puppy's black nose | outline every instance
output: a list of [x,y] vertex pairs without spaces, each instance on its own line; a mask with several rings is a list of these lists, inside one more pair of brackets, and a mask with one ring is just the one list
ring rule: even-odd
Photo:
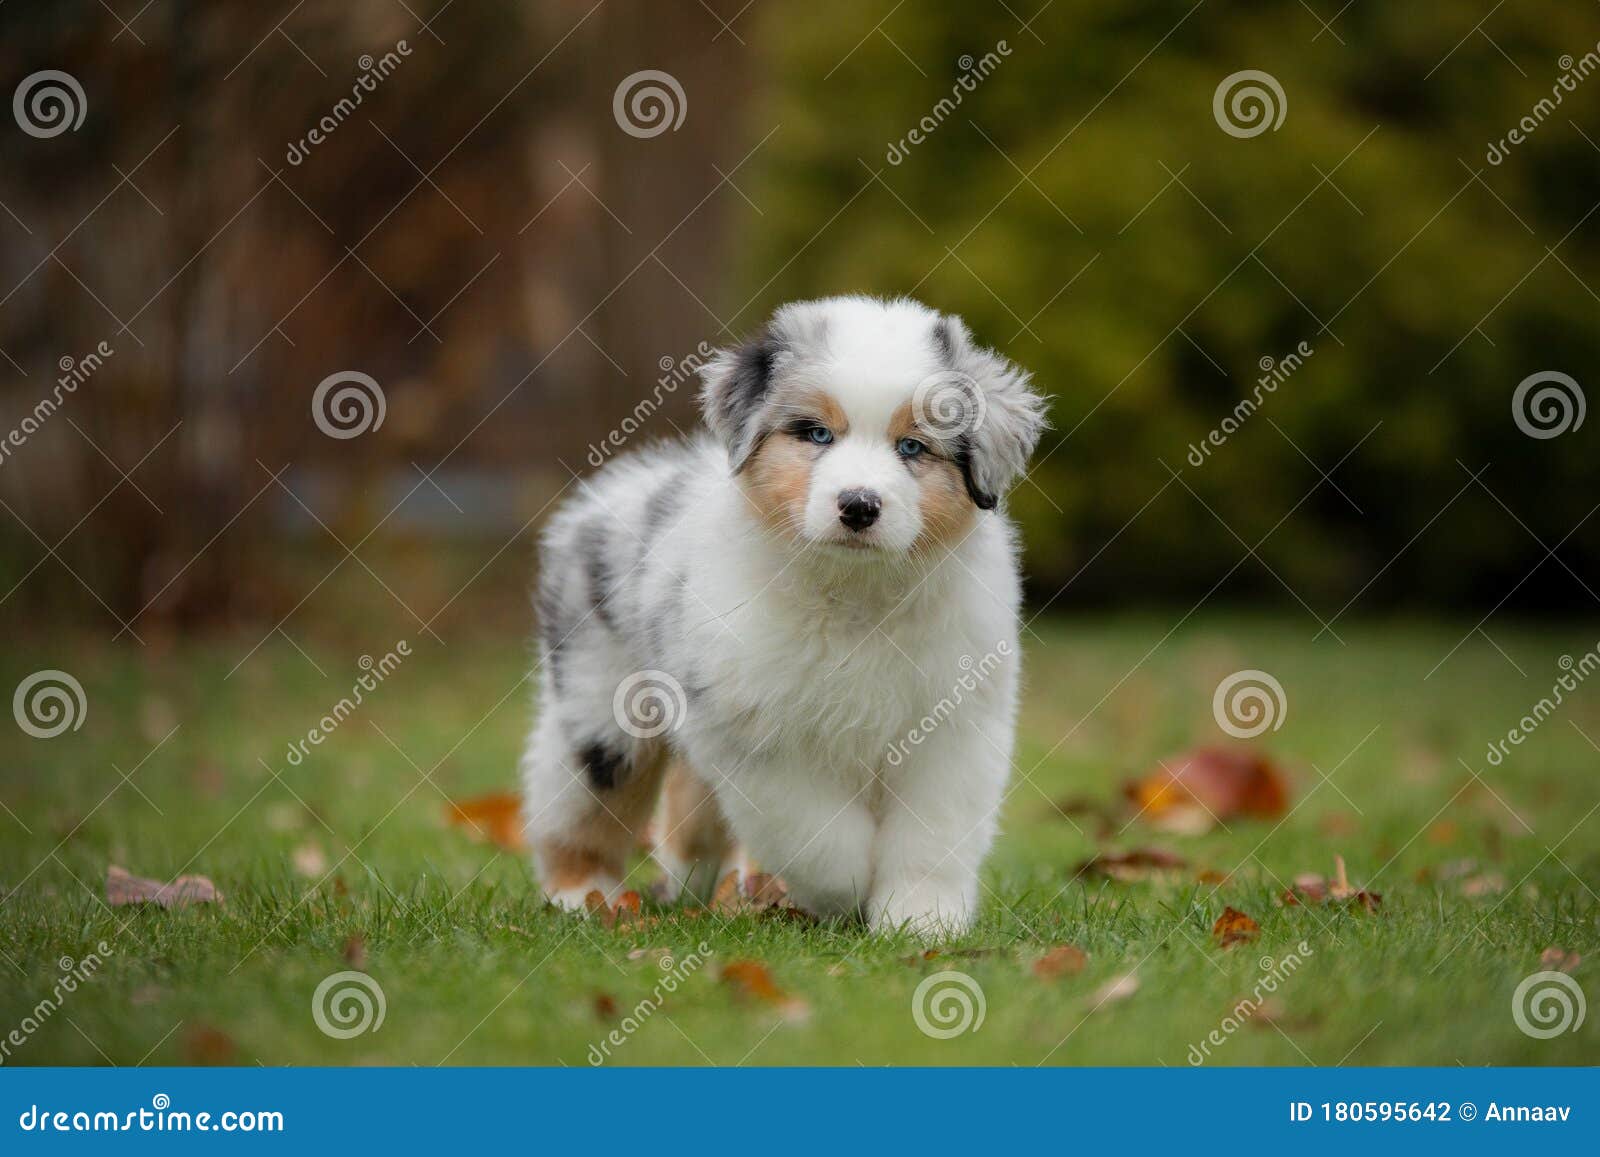
[[850,489],[841,492],[838,498],[841,522],[850,530],[859,532],[871,526],[878,519],[882,506],[881,499],[875,491],[863,489]]

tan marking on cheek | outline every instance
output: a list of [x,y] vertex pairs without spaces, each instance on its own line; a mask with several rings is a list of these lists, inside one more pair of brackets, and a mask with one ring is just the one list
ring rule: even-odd
[[926,456],[915,466],[923,528],[918,538],[918,545],[936,544],[944,545],[956,542],[968,532],[977,512],[968,495],[960,469],[952,462],[945,459]]
[[749,461],[741,476],[744,493],[760,517],[769,526],[792,537],[796,536],[802,523],[817,449],[782,431],[777,431],[769,435]]

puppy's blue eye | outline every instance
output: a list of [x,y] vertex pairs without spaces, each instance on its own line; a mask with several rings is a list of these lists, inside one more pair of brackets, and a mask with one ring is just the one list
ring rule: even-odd
[[819,445],[828,445],[835,439],[832,431],[822,425],[813,425],[806,428],[805,435],[812,443]]
[[902,457],[913,458],[923,453],[926,448],[925,444],[915,438],[903,437],[897,444],[897,451]]

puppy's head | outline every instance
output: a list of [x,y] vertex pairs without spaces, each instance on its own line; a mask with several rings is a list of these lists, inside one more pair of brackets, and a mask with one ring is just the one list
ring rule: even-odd
[[962,537],[980,510],[991,510],[1024,467],[1044,425],[1044,402],[1029,387],[1028,374],[993,352],[975,345],[962,321],[911,302],[850,297],[792,304],[779,309],[757,338],[734,350],[722,351],[703,369],[703,417],[728,448],[730,465],[751,504],[771,529],[798,542],[840,550],[901,553]]

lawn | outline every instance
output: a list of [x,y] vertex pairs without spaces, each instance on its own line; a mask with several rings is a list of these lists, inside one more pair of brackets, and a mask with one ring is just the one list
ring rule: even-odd
[[[101,633],[21,633],[0,655],[4,689],[43,666],[73,671],[90,703],[82,728],[45,741],[7,726],[0,768],[0,1037],[32,1016],[72,961],[108,942],[102,967],[11,1048],[6,1064],[585,1064],[602,1049],[619,1064],[1187,1064],[1215,1029],[1207,1064],[1568,1064],[1600,1061],[1600,1014],[1552,1040],[1526,1036],[1512,1019],[1512,993],[1552,946],[1584,957],[1572,975],[1594,997],[1600,930],[1600,684],[1582,687],[1497,767],[1484,752],[1551,690],[1561,657],[1593,648],[1600,627],[1490,623],[1484,636],[1468,622],[1339,621],[1337,642],[1307,618],[1220,616],[1151,615],[1040,620],[1025,638],[1028,681],[1014,781],[977,928],[928,957],[912,941],[762,914],[686,914],[645,902],[645,920],[611,928],[542,907],[523,859],[445,823],[446,802],[508,787],[528,716],[527,645],[506,622],[455,625],[445,645],[417,631],[408,656],[334,733],[296,765],[286,753],[355,682],[357,655],[390,651],[405,623],[346,625],[353,642],[274,634],[235,669],[262,633],[110,647]],[[1122,812],[1120,785],[1189,746],[1223,741],[1210,706],[1218,681],[1242,667],[1269,670],[1286,689],[1284,725],[1246,744],[1281,761],[1291,803],[1281,820],[1235,819],[1203,835],[1161,833]],[[324,1034],[311,1014],[319,981],[357,965],[382,988],[382,1027],[343,1040]],[[220,906],[107,908],[104,876],[112,863],[148,878],[203,873],[226,895]],[[953,969],[983,993],[982,1027],[944,1040],[922,1033],[911,1012],[918,984]],[[1278,898],[1299,873],[1331,874],[1341,855],[1353,882],[1383,896],[1376,914],[1356,904],[1282,906]],[[1075,874],[1098,850],[1169,849],[1186,865],[1144,880]],[[1259,939],[1222,949],[1211,929],[1227,905],[1260,923]],[[1041,979],[1034,962],[1060,944],[1087,954],[1082,970]],[[1281,978],[1254,1014],[1223,1022],[1275,970]],[[655,992],[661,1004],[625,1033],[621,1022]]]

